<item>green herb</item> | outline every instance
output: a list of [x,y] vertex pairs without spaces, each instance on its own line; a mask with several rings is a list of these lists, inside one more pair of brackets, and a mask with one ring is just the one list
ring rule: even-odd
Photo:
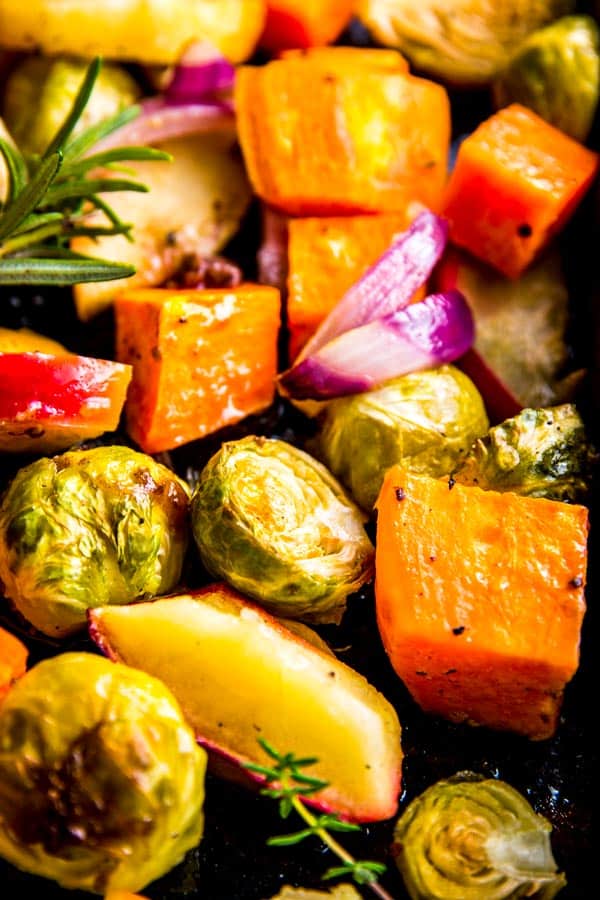
[[285,820],[293,810],[301,817],[307,827],[292,833],[268,839],[269,846],[292,846],[314,835],[320,839],[341,861],[342,865],[330,868],[323,875],[324,880],[349,875],[358,885],[364,885],[382,900],[393,900],[376,879],[386,871],[386,866],[378,862],[356,859],[340,845],[330,832],[360,832],[359,825],[343,821],[335,814],[314,814],[306,808],[302,798],[316,793],[328,786],[327,782],[304,774],[301,770],[316,763],[317,758],[297,758],[291,753],[281,754],[266,740],[259,738],[259,744],[273,761],[272,767],[249,763],[245,764],[245,768],[264,777],[268,787],[261,789],[261,794],[279,801],[279,815]]
[[[5,202],[0,205],[0,284],[49,284],[70,285],[83,282],[111,280],[131,276],[135,271],[134,267],[77,254],[69,249],[69,241],[76,236],[85,236],[95,240],[107,235],[122,235],[131,240],[131,225],[124,223],[100,195],[116,191],[148,191],[144,185],[136,181],[115,178],[108,175],[97,177],[99,168],[110,170],[117,163],[144,160],[171,160],[165,152],[145,147],[119,147],[85,156],[98,142],[126,124],[139,114],[139,107],[130,107],[72,137],[73,132],[88,102],[101,67],[101,59],[95,59],[90,66],[69,114],[41,157],[22,154],[11,142],[0,138],[0,151],[6,163],[8,184]],[[98,224],[98,212],[106,218],[107,224]]]

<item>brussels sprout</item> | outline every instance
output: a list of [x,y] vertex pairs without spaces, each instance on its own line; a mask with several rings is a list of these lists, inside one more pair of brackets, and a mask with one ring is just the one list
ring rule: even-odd
[[320,428],[314,443],[315,453],[343,483],[357,503],[366,511],[372,510],[382,484],[385,472],[394,464],[402,462],[414,471],[435,477],[450,473],[460,456],[466,454],[475,439],[486,432],[489,424],[481,396],[469,378],[455,367],[447,365],[434,369],[408,374],[389,381],[379,389],[330,401],[320,415]]
[[0,575],[6,594],[19,612],[40,631],[55,637],[62,637],[85,625],[87,608],[116,603],[121,604],[170,591],[179,580],[187,541],[188,488],[182,480],[148,456],[118,445],[70,452],[51,458],[43,458],[20,470],[7,489],[0,505]]
[[192,529],[203,563],[212,574],[225,580],[244,594],[255,599],[276,615],[315,623],[340,622],[347,596],[361,587],[372,575],[373,547],[363,528],[363,517],[325,467],[306,453],[281,440],[250,437],[225,443],[203,469],[192,499]]
[[529,897],[550,900],[567,884],[564,875],[557,871],[550,844],[551,823],[535,812],[520,793],[503,781],[484,778],[471,772],[462,772],[451,778],[436,783],[410,803],[395,825],[393,853],[412,900],[504,900],[508,898]]
[[[3,113],[6,125],[22,151],[32,153],[43,153],[69,113],[87,70],[88,62],[65,57],[28,56],[14,68],[7,81],[4,92]],[[123,69],[115,64],[104,64],[96,82],[90,99],[77,124],[75,134],[112,115],[135,102],[142,92],[133,78]]]
[[530,35],[518,48],[505,69],[501,71],[493,85],[493,95],[497,109],[516,102],[530,108],[550,123],[581,142],[585,141],[591,129],[600,92],[600,31],[595,21],[585,14],[564,17]]
[[419,4],[411,0],[358,0],[357,13],[364,23],[382,44],[400,49],[416,67],[451,84],[480,85],[488,83],[506,64],[515,47],[534,30],[573,10],[576,0],[468,0],[420,0]]
[[174,696],[157,678],[88,653],[64,653],[36,665],[11,690],[0,708],[0,855],[22,870],[58,881],[62,886],[103,893],[110,889],[139,890],[174,866],[202,837],[206,753],[198,746]]
[[585,498],[589,488],[595,453],[587,439],[584,424],[576,408],[571,403],[540,409],[524,409],[518,415],[491,428],[486,435],[476,440],[468,455],[452,474],[454,481],[497,491],[510,491],[523,495],[578,503]]

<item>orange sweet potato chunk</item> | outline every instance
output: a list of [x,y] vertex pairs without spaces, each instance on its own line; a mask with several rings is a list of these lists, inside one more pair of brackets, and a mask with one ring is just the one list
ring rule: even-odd
[[581,627],[585,609],[584,592],[587,552],[588,513],[586,507],[465,486],[414,474],[396,466],[388,471],[377,503],[376,588],[377,621],[384,645],[393,667],[419,705],[428,712],[452,719],[516,732],[535,740],[549,738],[556,729],[564,688],[577,670]]
[[294,219],[289,220],[287,321],[289,334],[289,357],[291,362],[322,321],[344,294],[387,249],[396,235],[406,230],[419,208],[415,204],[412,208],[396,214]]
[[235,97],[239,136],[249,176],[256,193],[269,205],[294,216],[342,215],[379,212],[402,212],[415,199],[437,212],[441,205],[446,176],[450,129],[449,101],[446,90],[439,84],[407,74],[403,59],[397,69],[371,64],[372,53],[364,65],[328,62],[326,54],[274,60],[263,66],[242,66],[237,71]]
[[454,168],[448,184],[442,213],[450,222],[450,239],[509,277],[518,277],[548,243],[551,237],[564,226],[588,189],[598,170],[599,156],[545,121],[532,111],[518,104],[512,104],[491,116],[461,143]]
[[125,291],[115,302],[116,356],[134,367],[125,409],[128,433],[144,452],[153,453],[164,451],[204,436],[265,408],[273,401],[277,366],[277,344],[280,319],[280,301],[278,289],[247,283],[231,289],[183,290],[149,289]]
[[14,681],[25,674],[28,657],[28,650],[22,642],[5,629],[0,626],[0,702],[6,694]]

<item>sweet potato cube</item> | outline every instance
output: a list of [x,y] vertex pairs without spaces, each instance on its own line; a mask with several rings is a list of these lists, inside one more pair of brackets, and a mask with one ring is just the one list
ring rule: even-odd
[[344,294],[388,248],[396,235],[406,230],[419,209],[416,204],[402,213],[377,215],[293,219],[289,220],[288,261],[289,266],[287,312],[289,335],[289,356],[291,362],[322,321]]
[[252,185],[263,201],[290,215],[305,216],[404,211],[410,201],[417,200],[436,211],[440,207],[446,176],[450,129],[449,100],[445,89],[436,83],[407,74],[402,60],[395,71],[386,63],[375,67],[370,53],[365,64],[350,66],[347,61],[329,63],[326,53],[274,60],[263,66],[241,66],[236,76],[235,100],[240,141]]
[[204,436],[265,408],[273,401],[277,366],[277,344],[280,315],[279,291],[271,287],[247,283],[231,289],[183,290],[149,289],[126,291],[117,298],[115,305],[117,358],[133,365],[133,376],[126,404],[126,419],[129,434],[145,453],[160,452]]
[[390,662],[418,704],[426,711],[452,719],[516,732],[536,740],[550,737],[555,732],[564,688],[577,670],[581,627],[585,609],[584,592],[587,553],[588,511],[583,506],[480,489],[412,473],[397,465],[388,471],[377,503],[376,598],[378,625]]
[[532,111],[518,104],[512,104],[489,117],[460,145],[455,166],[447,186],[443,214],[450,222],[450,239],[509,277],[518,277],[564,225],[576,208],[598,171],[599,156],[548,123]]
[[9,690],[13,682],[25,674],[28,657],[28,650],[21,641],[5,629],[0,626],[0,702]]

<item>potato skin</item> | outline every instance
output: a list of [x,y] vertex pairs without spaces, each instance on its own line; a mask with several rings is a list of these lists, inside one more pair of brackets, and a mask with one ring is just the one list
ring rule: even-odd
[[262,29],[265,15],[265,0],[122,0],[32,0],[25,4],[15,4],[13,0],[0,0],[0,45],[15,50],[39,50],[46,55],[71,54],[83,57],[101,56],[150,64],[170,64],[177,61],[186,45],[195,40],[202,40],[212,44],[232,62],[241,62],[252,53]]

